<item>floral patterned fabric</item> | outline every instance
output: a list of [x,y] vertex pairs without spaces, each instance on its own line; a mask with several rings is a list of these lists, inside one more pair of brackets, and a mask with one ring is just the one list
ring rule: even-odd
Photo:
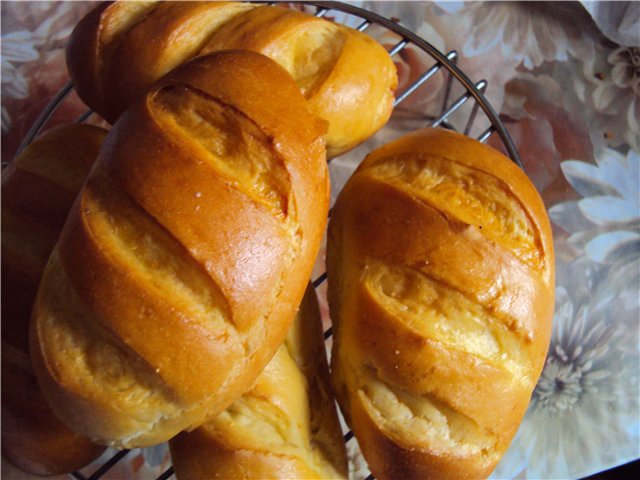
[[[546,364],[522,426],[492,478],[578,478],[640,457],[640,18],[639,2],[355,2],[356,5],[396,20],[444,52],[458,51],[457,65],[474,81],[487,80],[485,95],[506,126],[520,154],[525,170],[543,196],[553,224],[557,261],[557,294],[552,342]],[[10,161],[39,113],[68,79],[64,64],[64,41],[77,21],[96,4],[89,2],[2,2],[2,162]],[[423,126],[442,111],[442,105],[461,95],[442,70],[401,103],[388,126],[370,141],[331,163],[333,198],[366,152],[407,131]],[[103,478],[155,478],[171,464],[166,446],[129,451]],[[410,46],[394,57],[398,66],[401,90],[434,64],[432,59]],[[468,102],[448,120],[451,126],[477,137],[488,125],[480,114],[467,126],[473,103]],[[87,109],[72,93],[46,126],[75,120]],[[364,479],[369,473],[353,439],[348,444],[352,478]],[[373,27],[368,32],[390,47],[399,38]],[[115,453],[110,451],[82,473],[89,474]],[[329,322],[324,285],[319,288],[325,322]],[[333,18],[357,26],[358,20],[332,11]],[[3,478],[24,478],[3,463]],[[501,148],[499,138],[493,134],[488,143]],[[323,272],[321,254],[316,274]]]

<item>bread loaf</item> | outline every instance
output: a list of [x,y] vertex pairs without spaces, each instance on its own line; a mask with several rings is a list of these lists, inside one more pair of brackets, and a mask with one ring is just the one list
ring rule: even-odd
[[67,473],[82,467],[97,457],[105,449],[68,429],[52,412],[38,388],[29,357],[28,334],[32,306],[43,270],[71,206],[95,159],[106,132],[99,128],[86,125],[65,125],[47,131],[28,146],[2,173],[2,283],[1,287],[2,323],[2,455],[15,466],[28,473],[38,475],[55,475]]
[[368,155],[340,194],[332,214],[328,236],[329,305],[334,327],[332,373],[339,402],[376,479],[440,479],[482,478],[488,476],[506,450],[519,425],[542,368],[549,343],[554,299],[554,256],[550,226],[542,200],[524,173],[498,151],[456,133],[438,129],[420,130],[380,148]]
[[42,389],[58,415],[70,426],[100,443],[121,447],[151,445],[168,439],[184,429],[192,429],[221,412],[250,387],[284,339],[302,297],[323,235],[328,211],[328,179],[323,138],[326,124],[312,115],[288,72],[266,57],[247,51],[228,51],[197,58],[161,80],[120,118],[108,135],[95,167],[73,208],[46,269],[35,304],[31,335],[33,361]]
[[347,479],[346,450],[337,415],[333,394],[331,390],[319,309],[314,289],[309,285],[295,321],[284,343],[248,392],[217,417],[191,433],[181,433],[170,441],[171,454],[176,477],[181,480],[214,478],[239,480],[260,479]]
[[67,64],[76,89],[85,103],[109,121],[113,123],[131,102],[142,95],[155,80],[189,58],[209,52],[225,49],[247,49],[261,53],[274,59],[292,75],[316,115],[328,121],[327,148],[329,157],[336,156],[368,138],[386,123],[391,113],[397,78],[395,66],[384,48],[364,33],[302,12],[280,7],[237,2],[115,2],[101,5],[82,20],[73,32],[67,51]]

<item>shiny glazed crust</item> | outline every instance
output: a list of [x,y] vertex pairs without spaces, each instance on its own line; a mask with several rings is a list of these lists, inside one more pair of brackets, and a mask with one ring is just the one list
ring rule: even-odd
[[47,131],[28,146],[2,173],[2,432],[2,455],[15,466],[28,473],[38,475],[61,475],[81,468],[100,455],[104,448],[69,430],[53,413],[40,392],[31,365],[28,348],[28,334],[32,306],[43,270],[74,200],[88,174],[106,134],[102,129],[86,125],[64,125]]
[[122,447],[151,445],[168,439],[182,430],[195,428],[230,405],[251,385],[283,340],[302,297],[326,223],[328,204],[328,179],[323,138],[325,124],[309,112],[306,102],[286,71],[265,56],[246,51],[228,51],[197,58],[161,80],[116,123],[106,139],[97,164],[75,204],[45,272],[35,306],[31,334],[33,363],[44,393],[58,415],[74,429],[102,443]]
[[550,225],[542,200],[525,174],[499,152],[459,134],[439,129],[423,129],[372,152],[363,162],[339,196],[330,221],[328,243],[329,302],[334,328],[332,375],[339,402],[376,479],[481,478],[489,475],[507,448],[518,427],[539,376],[549,344],[554,298],[554,257]]
[[225,49],[247,49],[264,54],[275,60],[291,74],[316,115],[328,121],[327,150],[330,158],[346,151],[370,137],[387,122],[391,113],[397,76],[394,64],[384,48],[364,33],[297,11],[279,7],[237,2],[117,2],[100,5],[79,23],[72,35],[67,50],[67,64],[76,89],[85,103],[109,121],[114,122],[133,101],[141,96],[154,81],[185,61],[198,55]]
[[191,433],[181,433],[169,442],[175,475],[181,480],[210,478],[245,479],[347,479],[346,451],[331,390],[318,304],[314,289],[309,285],[299,311],[284,343],[248,392],[217,417]]

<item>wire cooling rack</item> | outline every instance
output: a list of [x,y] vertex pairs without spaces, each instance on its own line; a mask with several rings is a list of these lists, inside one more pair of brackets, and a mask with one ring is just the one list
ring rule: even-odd
[[[390,56],[401,62],[403,55],[410,50],[416,55],[422,55],[423,59],[416,64],[425,66],[420,72],[414,72],[413,80],[401,86],[395,97],[393,120],[404,115],[411,117],[422,127],[442,127],[457,131],[485,143],[491,136],[497,136],[508,156],[522,169],[522,164],[516,148],[504,125],[484,95],[488,84],[485,79],[474,83],[457,65],[459,54],[454,50],[443,53],[419,36],[396,21],[350,4],[330,1],[313,1],[309,2],[289,2],[289,6],[303,10],[315,9],[313,14],[346,24],[362,32],[366,32],[386,46]],[[74,89],[70,81],[57,93],[40,115],[21,143],[19,151],[28,145],[43,129],[55,111]],[[129,454],[130,450],[123,450],[114,454],[90,474],[74,472],[69,475],[78,480],[97,480],[104,477],[108,471]],[[437,109],[430,108],[428,112],[420,111],[419,107],[412,111],[411,102],[425,93],[429,94],[431,105],[436,104]],[[155,480],[165,480],[174,476],[173,467],[168,467]],[[312,282],[317,289],[327,278],[324,272]],[[84,122],[94,113],[90,109],[78,118],[77,122]],[[344,437],[345,444],[353,440],[353,432],[347,430]],[[332,333],[330,327],[325,333],[325,340],[329,340]],[[369,474],[365,480],[373,480],[373,475]],[[272,4],[276,2],[257,2]]]

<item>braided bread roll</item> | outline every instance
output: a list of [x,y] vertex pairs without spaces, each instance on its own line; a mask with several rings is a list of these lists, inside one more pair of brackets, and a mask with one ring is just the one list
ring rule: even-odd
[[550,226],[542,200],[524,173],[500,153],[474,140],[446,130],[426,128],[380,148],[368,155],[340,194],[332,214],[328,236],[329,307],[335,326],[331,369],[339,402],[376,479],[482,478],[488,476],[509,445],[524,414],[542,368],[550,340],[554,298],[554,256]]
[[31,334],[33,362],[44,393],[58,415],[74,429],[100,442],[118,447],[145,446],[167,440],[182,430],[195,428],[226,408],[250,387],[284,339],[301,300],[323,235],[328,209],[328,176],[323,142],[324,122],[313,116],[288,73],[267,57],[247,51],[229,51],[197,58],[163,79],[121,117],[109,134],[94,169],[75,204],[45,272],[35,306]]
[[180,479],[226,478],[235,480],[246,479],[346,479],[348,470],[345,445],[337,415],[333,394],[331,389],[318,302],[313,286],[309,285],[295,320],[284,343],[248,392],[217,417],[191,433],[181,433],[170,441],[171,454],[176,476]]
[[397,74],[392,60],[382,46],[365,34],[344,26],[294,10],[273,6],[234,2],[117,2],[100,5],[79,23],[72,35],[67,51],[67,64],[76,89],[85,103],[109,121],[114,122],[129,104],[142,95],[152,83],[173,68],[194,56],[225,49],[247,49],[261,53],[275,60],[291,74],[316,115],[328,121],[329,127],[326,140],[329,158],[338,155],[370,137],[388,121],[392,110],[394,91],[397,85]]
[[106,133],[103,129],[86,125],[64,125],[47,131],[26,147],[2,173],[2,405],[2,455],[17,468],[34,475],[55,475],[64,474],[80,468],[97,458],[104,449],[68,429],[52,412],[40,391],[29,359],[28,336],[31,311],[42,273],[72,204],[91,168]]

